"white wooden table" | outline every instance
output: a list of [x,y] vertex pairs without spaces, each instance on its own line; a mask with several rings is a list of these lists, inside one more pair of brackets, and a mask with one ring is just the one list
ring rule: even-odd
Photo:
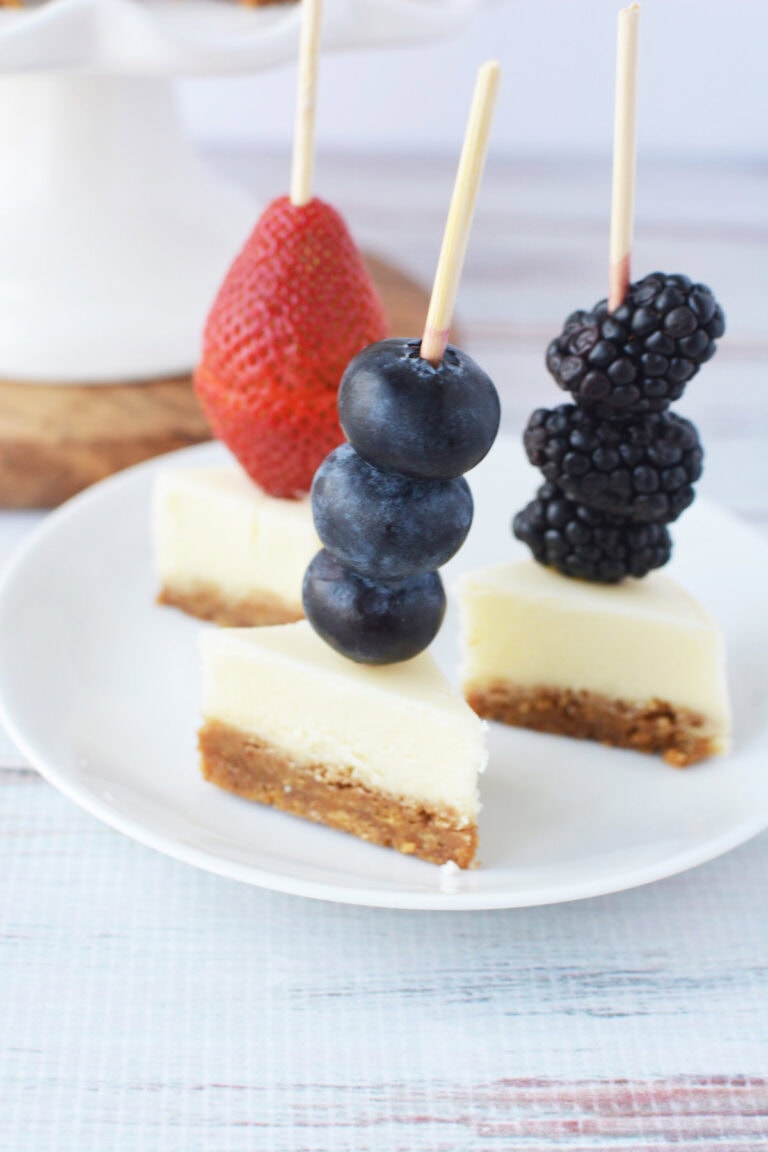
[[[315,903],[240,886],[170,861],[100,825],[45,784],[0,736],[0,1152],[472,1152],[476,1150],[612,1152],[745,1152],[768,1147],[768,835],[718,861],[652,887],[583,903],[500,913],[454,914],[395,913]],[[767,173],[753,168],[646,166],[641,169],[636,271],[683,271],[710,282],[726,306],[730,328],[719,355],[692,384],[680,410],[697,420],[709,456],[702,490],[762,526],[768,525]],[[603,294],[608,171],[601,165],[549,162],[490,166],[460,302],[465,344],[494,375],[503,394],[506,427],[519,430],[532,407],[564,401],[542,367],[543,347],[567,312]],[[343,209],[359,239],[429,279],[436,258],[452,163],[338,158],[320,162],[320,191]],[[287,162],[221,156],[267,199],[285,185]],[[0,513],[0,564],[40,517]]]

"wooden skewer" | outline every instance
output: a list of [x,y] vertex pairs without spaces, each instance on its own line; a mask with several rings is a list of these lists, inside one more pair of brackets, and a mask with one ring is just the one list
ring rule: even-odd
[[634,3],[619,12],[618,21],[612,196],[611,219],[608,310],[613,312],[623,301],[630,282],[630,272],[634,210],[636,153],[637,61],[640,4]]
[[443,239],[421,346],[421,356],[436,366],[440,364],[446,349],[478,191],[486,156],[500,73],[499,63],[489,60],[479,71]]
[[302,0],[298,82],[293,147],[290,198],[293,205],[300,206],[307,204],[312,197],[314,166],[314,132],[319,48],[322,17],[322,0]]

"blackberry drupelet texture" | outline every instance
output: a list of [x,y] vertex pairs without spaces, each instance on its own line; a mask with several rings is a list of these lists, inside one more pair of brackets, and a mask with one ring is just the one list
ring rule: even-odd
[[555,484],[547,482],[539,488],[536,499],[514,517],[513,528],[515,536],[529,546],[536,560],[568,576],[603,583],[616,583],[628,576],[641,577],[666,563],[671,556],[671,540],[667,530],[661,523],[638,524],[624,517],[616,517],[568,499]]
[[540,409],[533,413],[524,434],[524,444],[530,462],[540,469],[546,479],[559,487],[567,496],[592,508],[644,522],[669,523],[676,519],[694,500],[693,484],[701,477],[703,453],[696,429],[691,422],[671,413],[640,416],[624,421],[609,420],[567,403],[552,410]]
[[561,388],[572,393],[576,403],[533,412],[523,437],[529,461],[541,470],[547,482],[538,491],[537,498],[514,518],[513,533],[529,546],[536,560],[569,576],[608,584],[628,576],[641,577],[670,560],[671,540],[665,525],[672,522],[694,501],[694,483],[701,477],[703,452],[694,424],[665,410],[683,393],[686,383],[713,354],[726,327],[723,312],[709,288],[684,276],[655,272],[629,286],[623,303],[610,314],[605,299],[591,311],[574,311],[547,350],[546,364]]
[[724,314],[707,285],[692,283],[688,277],[655,272],[630,286],[623,303],[611,314],[604,299],[590,311],[578,310],[569,316],[561,333],[547,348],[546,365],[561,388],[572,393],[576,402],[604,417],[616,419],[665,410],[671,402],[680,398],[687,383],[715,352],[716,342],[725,332]]

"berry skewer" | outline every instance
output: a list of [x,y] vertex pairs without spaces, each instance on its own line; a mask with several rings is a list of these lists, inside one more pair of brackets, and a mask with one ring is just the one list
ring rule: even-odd
[[316,468],[328,452],[343,440],[336,405],[337,384],[349,360],[364,347],[388,334],[386,317],[362,258],[340,214],[313,194],[314,122],[322,8],[320,0],[303,0],[296,124],[290,195],[277,198],[266,208],[227,275],[210,312],[204,333],[202,358],[195,375],[196,392],[214,434],[227,444],[249,475],[270,496],[293,499],[307,494]]
[[560,387],[572,394],[575,403],[534,412],[523,439],[530,461],[541,469],[547,481],[535,498],[514,520],[514,534],[531,548],[534,558],[566,575],[602,583],[615,583],[628,576],[641,577],[670,560],[672,543],[666,526],[694,501],[693,485],[701,475],[703,455],[695,425],[667,411],[701,367],[713,354],[725,328],[724,314],[709,288],[684,275],[654,272],[635,283],[629,283],[634,195],[638,4],[619,13],[619,23],[610,264],[610,296],[590,309],[572,312],[561,333],[548,347],[545,363]]
[[514,517],[513,533],[530,548],[534,559],[513,560],[464,575],[459,588],[463,656],[461,677],[465,698],[481,718],[661,756],[679,768],[723,752],[728,748],[730,717],[721,633],[707,612],[675,581],[652,572],[670,559],[672,544],[668,527],[691,503],[702,466],[702,450],[694,424],[667,410],[711,354],[724,327],[723,314],[709,289],[685,276],[655,272],[636,283],[630,283],[634,191],[638,5],[619,14],[609,295],[592,309],[573,312],[546,352],[547,368],[574,402],[534,412],[523,435],[527,456],[546,479],[533,501]]
[[309,622],[324,640],[343,655],[360,663],[387,664],[410,659],[426,648],[438,633],[445,610],[445,593],[437,570],[464,544],[473,516],[472,495],[463,474],[485,457],[497,434],[500,418],[499,398],[489,377],[467,354],[446,343],[487,145],[499,74],[498,64],[491,62],[480,69],[444,239],[423,341],[398,338],[373,343],[352,360],[343,375],[339,391],[339,414],[348,442],[330,454],[317,471],[311,491],[315,525],[323,546],[308,568],[304,583],[304,609]]

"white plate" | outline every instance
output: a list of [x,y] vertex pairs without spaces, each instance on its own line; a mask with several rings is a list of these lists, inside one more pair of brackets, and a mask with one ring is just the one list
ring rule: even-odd
[[[27,758],[58,788],[94,815],[136,839],[181,860],[239,880],[296,894],[358,904],[425,909],[481,909],[543,904],[620,890],[667,876],[717,856],[768,827],[768,679],[763,668],[768,636],[765,592],[768,542],[716,507],[700,502],[674,528],[678,553],[673,572],[716,614],[726,631],[736,718],[734,754],[685,771],[675,771],[656,758],[491,725],[491,764],[482,781],[483,810],[480,823],[481,869],[448,877],[443,870],[225,794],[200,779],[195,747],[198,691],[197,634],[203,625],[155,605],[147,508],[154,476],[162,467],[221,461],[224,449],[208,444],[129,470],[79,496],[47,519],[10,566],[0,591],[0,699],[4,721]],[[448,585],[459,571],[516,554],[508,529],[510,515],[530,497],[538,477],[523,461],[519,442],[503,439],[471,478],[477,506],[475,526],[461,554],[446,570]],[[435,650],[449,674],[457,663],[456,623],[451,612]]]

